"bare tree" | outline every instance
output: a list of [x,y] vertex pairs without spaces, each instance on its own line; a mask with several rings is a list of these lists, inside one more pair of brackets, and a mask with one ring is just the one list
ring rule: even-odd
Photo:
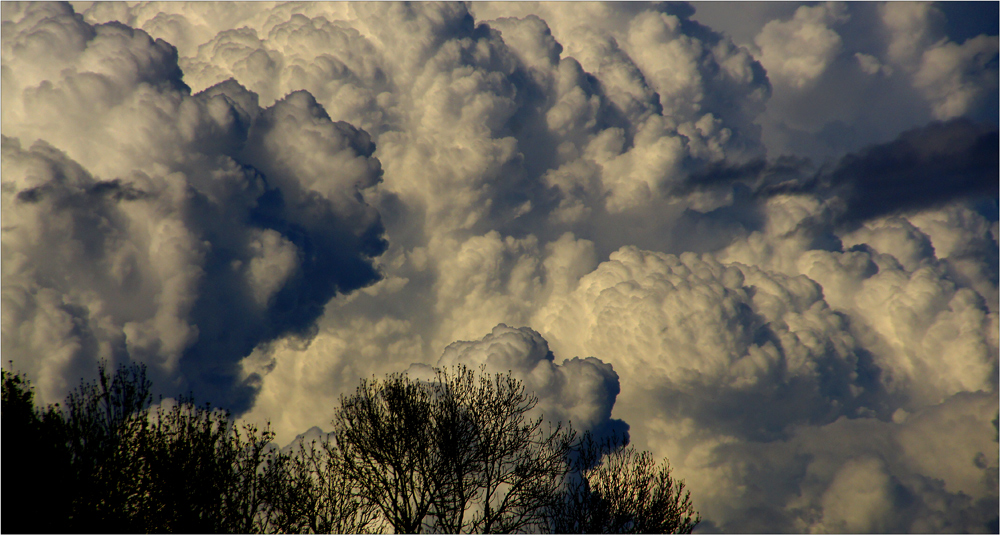
[[526,393],[522,383],[509,375],[479,376],[462,365],[450,371],[438,370],[433,381],[419,381],[397,373],[382,381],[364,381],[353,396],[345,398],[334,422],[335,437],[344,457],[343,468],[365,496],[374,502],[397,532],[414,533],[425,529],[444,532],[514,532],[536,530],[546,525],[545,507],[558,501],[561,483],[567,469],[565,458],[575,434],[559,426],[543,431],[541,417],[531,419],[526,415],[537,405],[537,398]]
[[109,374],[102,365],[97,382],[84,383],[67,398],[66,406],[35,410],[30,386],[22,376],[3,373],[3,427],[25,438],[4,451],[5,460],[27,461],[65,474],[61,491],[49,495],[58,511],[35,523],[18,523],[19,531],[196,532],[263,532],[308,533],[381,531],[389,527],[397,533],[428,531],[454,533],[537,532],[688,533],[701,521],[682,482],[672,479],[668,464],[657,465],[649,452],[637,452],[624,437],[597,441],[589,432],[579,439],[569,425],[545,425],[541,416],[531,417],[539,400],[509,373],[492,375],[462,367],[438,370],[430,380],[420,380],[401,374],[363,381],[354,395],[344,397],[335,418],[333,438],[298,443],[285,453],[274,448],[271,430],[232,426],[229,414],[185,399],[150,410],[149,382],[142,367],[133,365]]
[[649,451],[638,452],[625,437],[613,437],[599,441],[587,432],[574,449],[571,472],[567,476],[564,501],[550,512],[552,531],[564,533],[690,533],[701,520],[682,481],[677,481],[671,477],[669,464],[665,461],[658,465]]
[[416,533],[420,530],[436,496],[441,492],[440,472],[442,464],[439,451],[434,446],[434,424],[432,415],[431,392],[424,385],[401,374],[393,374],[382,380],[363,380],[353,396],[342,398],[341,406],[333,422],[337,444],[342,454],[344,472],[357,486],[360,498],[376,505],[386,520],[397,533]]
[[379,532],[385,527],[376,508],[371,502],[358,498],[358,490],[345,475],[339,451],[330,437],[308,442],[301,439],[291,452],[277,454],[271,459],[265,485],[269,504],[262,510],[261,532],[292,533],[364,533]]
[[[546,525],[545,510],[558,501],[561,484],[567,470],[565,459],[575,436],[573,431],[560,425],[543,429],[543,417],[529,418],[527,414],[537,406],[538,398],[526,392],[523,383],[510,375],[475,374],[466,367],[458,367],[453,372],[439,371],[435,387],[453,394],[441,396],[445,399],[455,398],[463,409],[474,439],[453,442],[452,447],[464,449],[468,460],[463,473],[469,475],[460,492],[451,491],[446,495],[467,497],[460,510],[472,513],[467,520],[463,516],[445,526],[451,532],[476,532],[483,533],[537,531]],[[445,474],[452,476],[446,488],[452,490],[459,482],[458,463],[448,463]]]

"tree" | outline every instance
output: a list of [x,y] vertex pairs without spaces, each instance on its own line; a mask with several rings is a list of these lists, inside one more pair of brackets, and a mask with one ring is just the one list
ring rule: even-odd
[[146,502],[141,511],[144,531],[253,533],[262,531],[262,513],[268,500],[266,481],[278,467],[271,464],[273,433],[268,429],[260,430],[251,424],[240,428],[233,425],[227,412],[196,405],[190,399],[183,398],[168,408],[160,406],[151,418],[141,447],[146,468],[145,475],[151,479],[146,488]]
[[63,439],[69,451],[70,459],[69,484],[73,495],[69,521],[73,530],[86,531],[133,532],[144,529],[141,521],[147,502],[148,487],[153,483],[143,456],[148,427],[145,412],[151,402],[150,383],[142,366],[120,367],[111,375],[103,364],[99,368],[98,380],[93,383],[81,382],[80,386],[68,395],[63,412]]
[[110,374],[102,365],[95,383],[83,383],[67,397],[66,404],[37,410],[28,379],[3,371],[4,461],[43,476],[27,479],[4,500],[5,512],[18,507],[5,525],[18,531],[83,532],[377,532],[389,527],[396,532],[669,532],[688,533],[701,521],[682,482],[672,479],[668,463],[657,465],[649,452],[637,452],[622,436],[600,441],[588,432],[579,438],[569,425],[544,426],[542,416],[529,417],[539,403],[513,375],[476,373],[464,367],[437,371],[427,382],[401,374],[363,381],[354,395],[344,397],[335,417],[333,438],[298,443],[284,453],[273,446],[271,430],[232,426],[229,414],[185,398],[150,409],[150,384],[141,365],[132,365]]
[[307,443],[301,438],[290,453],[279,453],[273,457],[265,486],[268,503],[263,512],[261,526],[263,532],[290,533],[357,533],[380,532],[385,526],[376,508],[370,501],[359,499],[355,488],[341,467],[342,460],[334,442],[328,437]]
[[34,392],[26,376],[2,370],[2,419],[4,441],[2,450],[3,464],[11,471],[16,466],[20,473],[30,472],[30,477],[12,477],[10,471],[4,485],[6,490],[3,501],[4,529],[9,532],[66,532],[71,530],[68,522],[72,496],[68,486],[52,483],[63,480],[70,469],[69,452],[62,438],[64,422],[57,406],[41,410],[34,407]]
[[451,372],[439,369],[435,381],[429,383],[437,399],[438,446],[444,454],[441,475],[444,482],[443,491],[434,502],[435,529],[451,532],[518,532],[542,529],[547,523],[545,510],[557,501],[567,468],[565,460],[576,433],[560,425],[544,429],[542,415],[530,420],[528,414],[537,406],[538,398],[526,392],[523,383],[510,374],[478,375],[462,365]]
[[333,423],[338,445],[342,453],[344,472],[359,486],[359,497],[376,505],[397,533],[417,533],[431,506],[432,497],[441,490],[436,477],[441,465],[438,453],[433,446],[430,392],[426,388],[402,375],[391,375],[385,381],[363,380],[354,396],[344,399]]
[[439,369],[433,381],[419,381],[402,374],[389,375],[385,380],[364,380],[353,396],[344,397],[333,423],[345,475],[356,483],[361,497],[375,504],[396,532],[415,533],[425,529],[447,532],[500,532],[539,529],[546,525],[545,507],[556,502],[566,469],[565,458],[575,434],[559,426],[543,431],[541,417],[530,419],[526,415],[537,405],[537,398],[526,393],[522,383],[509,375],[479,376],[462,365],[451,371]]
[[[150,385],[143,365],[121,366],[112,374],[101,364],[96,382],[84,382],[67,396],[65,406],[38,410],[33,407],[33,395],[25,378],[3,371],[3,416],[5,436],[4,460],[12,466],[16,463],[37,475],[26,486],[40,481],[45,491],[36,493],[14,493],[20,506],[14,516],[18,531],[81,532],[259,532],[259,514],[266,500],[264,481],[268,475],[267,453],[272,433],[247,426],[241,431],[230,424],[229,413],[196,406],[185,398],[171,407],[150,412]],[[5,511],[13,500],[5,499]],[[24,514],[37,509],[38,515]]]
[[665,461],[658,466],[650,452],[638,452],[625,437],[614,437],[599,441],[587,432],[575,446],[572,461],[572,469],[567,478],[564,499],[550,514],[553,532],[566,533],[690,533],[701,520],[700,515],[694,510],[689,491],[685,490],[684,483],[671,477],[669,464]]

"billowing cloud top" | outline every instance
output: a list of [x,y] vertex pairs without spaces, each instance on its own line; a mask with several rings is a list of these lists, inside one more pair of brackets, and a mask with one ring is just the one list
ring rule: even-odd
[[175,389],[191,389],[209,401],[243,410],[251,405],[259,377],[241,377],[239,362],[257,345],[280,336],[307,334],[334,294],[371,284],[380,277],[370,260],[385,249],[379,214],[359,194],[379,182],[381,173],[369,135],[345,123],[334,123],[309,93],[295,92],[262,110],[257,97],[231,79],[193,95],[183,81],[174,46],[116,22],[92,26],[62,3],[5,7],[3,53],[4,353],[39,378],[43,399],[53,400],[74,376],[91,374],[96,359],[131,359],[151,365],[154,379]]
[[536,393],[545,416],[599,432],[627,429],[635,444],[667,457],[691,490],[707,531],[996,531],[998,363],[998,198],[997,31],[992,27],[962,29],[955,7],[926,3],[817,4],[473,3],[4,3],[2,13],[2,346],[4,357],[35,380],[41,400],[56,402],[101,360],[144,362],[164,396],[189,392],[259,423],[270,419],[284,444],[300,433],[321,436],[341,395],[352,393],[361,377],[459,364],[514,374]]

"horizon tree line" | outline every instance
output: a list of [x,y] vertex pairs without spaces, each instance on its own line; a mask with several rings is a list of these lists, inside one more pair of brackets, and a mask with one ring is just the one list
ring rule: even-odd
[[4,531],[32,532],[371,533],[528,533],[690,533],[701,520],[682,481],[672,478],[669,464],[630,446],[627,435],[602,438],[574,431],[569,423],[547,424],[542,416],[529,417],[539,400],[510,374],[489,374],[462,366],[436,370],[433,380],[419,380],[400,373],[362,380],[354,394],[342,396],[328,436],[278,449],[269,426],[236,425],[229,413],[184,397],[152,408],[151,385],[143,365],[120,366],[112,373],[102,363],[96,381],[82,383],[66,397],[65,403],[36,408],[31,384],[24,375],[3,370],[2,418],[4,435],[3,462],[23,475],[6,478]]

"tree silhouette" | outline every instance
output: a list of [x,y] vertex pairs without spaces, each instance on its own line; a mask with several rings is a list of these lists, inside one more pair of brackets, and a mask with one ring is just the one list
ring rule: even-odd
[[375,503],[396,532],[415,533],[425,529],[444,532],[513,532],[544,528],[546,507],[557,502],[562,481],[567,469],[565,459],[575,434],[561,427],[543,430],[541,416],[531,420],[526,414],[537,405],[537,398],[525,392],[523,384],[509,375],[486,376],[461,366],[451,370],[438,370],[432,381],[420,381],[401,374],[390,375],[384,380],[364,380],[354,395],[342,399],[342,405],[334,420],[334,433],[343,457],[343,470],[359,486],[359,496]]
[[690,533],[700,519],[682,482],[672,479],[668,464],[657,465],[649,452],[637,452],[622,436],[600,441],[588,432],[579,438],[569,425],[547,426],[535,411],[539,400],[509,373],[491,375],[463,367],[437,370],[429,381],[398,374],[362,381],[354,395],[342,397],[331,436],[277,450],[270,429],[233,425],[228,413],[183,398],[151,408],[150,384],[141,365],[121,366],[112,374],[102,364],[96,382],[83,383],[67,397],[65,405],[36,409],[32,390],[25,376],[3,371],[4,462],[38,475],[20,480],[18,491],[5,494],[6,528],[23,532],[266,532],[295,533],[364,532],[545,532]]
[[148,469],[146,473],[152,480],[147,489],[147,506],[143,508],[145,519],[143,531],[200,532],[226,532],[249,533],[262,531],[261,516],[268,498],[265,482],[274,470],[270,462],[273,433],[266,429],[262,431],[251,425],[240,428],[231,425],[228,413],[205,406],[197,407],[189,400],[184,399],[166,409],[160,406],[153,416],[143,446],[143,453]]
[[690,533],[702,518],[694,509],[690,496],[683,483],[671,478],[669,464],[665,461],[658,466],[650,452],[638,452],[625,437],[614,436],[600,441],[587,432],[575,446],[563,501],[550,514],[552,531],[559,533]]
[[34,391],[25,376],[2,369],[2,420],[4,441],[2,451],[3,464],[10,470],[16,469],[22,474],[29,473],[31,477],[16,477],[16,487],[6,486],[3,502],[4,530],[10,532],[70,532],[69,519],[72,495],[68,486],[60,483],[70,471],[69,451],[63,439],[63,422],[61,413],[56,406],[41,410],[34,407]]
[[[18,532],[255,532],[266,497],[262,483],[268,471],[267,447],[274,434],[248,426],[241,431],[231,426],[228,413],[195,406],[186,399],[150,413],[150,384],[142,365],[121,366],[112,374],[101,364],[96,382],[84,382],[67,396],[65,407],[52,406],[42,412],[31,406],[33,395],[25,378],[3,371],[3,425],[8,437],[16,437],[12,448],[4,447],[5,462],[26,464],[36,475],[28,485],[44,486],[45,492],[18,496],[19,510],[14,516]],[[42,506],[42,515],[23,515]]]
[[274,456],[265,487],[269,502],[264,511],[261,531],[281,533],[360,533],[381,532],[385,526],[375,506],[368,500],[363,500],[357,497],[358,490],[342,468],[342,458],[334,442],[329,438],[307,442],[302,438],[294,445],[291,452]]

